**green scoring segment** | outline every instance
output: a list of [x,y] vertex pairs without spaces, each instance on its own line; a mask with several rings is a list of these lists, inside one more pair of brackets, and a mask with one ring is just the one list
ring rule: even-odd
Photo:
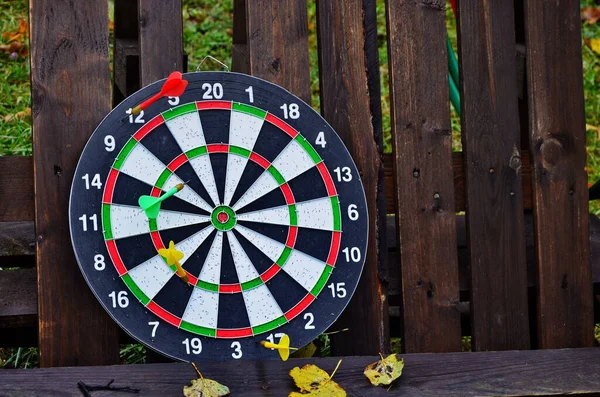
[[[332,272],[339,253],[341,234],[341,215],[339,199],[332,179],[320,156],[303,136],[282,120],[271,114],[255,107],[239,103],[224,101],[200,101],[179,106],[164,112],[142,126],[123,147],[118,155],[108,176],[103,197],[102,214],[102,222],[105,240],[109,254],[122,280],[141,303],[159,317],[169,323],[193,333],[210,337],[231,338],[250,336],[270,331],[290,321],[306,309],[324,288]],[[278,127],[299,143],[315,164],[325,184],[331,202],[333,217],[332,241],[328,258],[321,275],[311,291],[295,306],[280,317],[266,323],[243,329],[214,329],[187,322],[163,309],[149,298],[128,273],[119,255],[111,226],[111,211],[112,197],[119,171],[132,151],[142,138],[164,122],[189,113],[208,109],[220,109],[241,112],[263,119]],[[259,154],[237,146],[222,144],[211,144],[192,149],[175,158],[161,173],[152,190],[151,196],[159,197],[166,182],[173,173],[182,165],[193,158],[211,153],[227,153],[248,158],[267,170],[280,187],[288,205],[289,213],[289,229],[285,248],[277,261],[266,271],[255,279],[238,284],[216,284],[201,280],[187,272],[191,284],[198,288],[215,293],[238,293],[255,288],[267,282],[284,267],[294,248],[298,225],[294,196],[286,180],[277,169]],[[210,220],[217,230],[226,231],[230,230],[236,225],[236,215],[234,210],[228,206],[218,206],[212,212]],[[164,247],[156,218],[148,221],[148,231],[157,250]]]

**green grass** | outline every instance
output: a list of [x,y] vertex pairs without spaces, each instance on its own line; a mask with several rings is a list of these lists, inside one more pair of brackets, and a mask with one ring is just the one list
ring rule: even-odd
[[[28,55],[17,54],[15,59],[9,53],[0,50],[0,155],[31,155],[31,117],[26,117],[4,121],[5,117],[12,115],[20,114],[30,108],[30,72]],[[27,19],[28,10],[26,1],[20,1],[0,2],[0,33],[17,31],[20,19]],[[0,35],[0,45],[10,44],[6,38]]]

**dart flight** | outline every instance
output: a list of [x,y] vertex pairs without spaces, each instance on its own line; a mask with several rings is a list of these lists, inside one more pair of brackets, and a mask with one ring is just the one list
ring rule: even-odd
[[139,206],[144,210],[146,214],[149,219],[156,219],[158,215],[160,210],[160,206],[161,202],[172,196],[183,189],[184,185],[182,182],[166,192],[165,194],[159,197],[156,197],[144,195],[139,197],[138,202]]

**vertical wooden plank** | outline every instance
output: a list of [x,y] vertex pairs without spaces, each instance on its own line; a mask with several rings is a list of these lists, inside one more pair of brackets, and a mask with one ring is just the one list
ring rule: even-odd
[[[308,49],[308,24],[306,0],[246,0],[245,7],[247,36],[248,73],[284,87],[310,105],[310,77]],[[235,4],[239,7],[242,2],[238,0]]]
[[67,213],[70,188],[77,161],[86,142],[96,126],[111,109],[110,76],[108,49],[108,5],[106,0],[59,2],[48,0],[30,0],[32,96],[34,169],[35,186],[38,288],[40,364],[45,367],[52,366],[113,364],[118,362],[117,327],[101,307],[87,286],[78,268],[71,248]]
[[535,240],[537,259],[538,299],[537,306],[539,348],[558,348],[592,346],[593,341],[592,290],[589,246],[587,178],[586,174],[585,127],[579,2],[570,0],[558,0],[550,2],[542,0],[525,1],[525,7],[530,118],[530,144],[534,167],[533,183],[534,197]]
[[165,78],[173,71],[183,71],[182,9],[181,0],[166,1],[162,0],[138,0],[139,27],[140,63],[140,85],[144,86],[160,79]]
[[404,326],[403,347],[406,352],[436,352],[460,350],[460,315],[456,308],[459,298],[452,160],[445,21],[445,0],[387,0],[387,7],[390,89],[394,161],[396,184],[395,193],[401,262],[403,317]]
[[459,45],[461,72],[462,135],[466,188],[467,226],[470,262],[472,345],[475,350],[529,349],[529,334],[522,184],[520,171],[521,166],[515,35],[514,6],[512,1],[484,2],[477,0],[460,0],[459,5],[459,22],[460,34]]
[[[380,179],[382,175],[380,119],[377,115],[380,110],[372,111],[373,96],[379,96],[379,88],[369,84],[369,77],[373,69],[378,70],[377,49],[372,47],[375,21],[375,1],[350,0],[342,2],[332,1],[319,1],[317,7],[321,101],[322,114],[340,135],[352,155],[361,176],[365,191],[370,218],[367,256],[360,283],[350,303],[332,329],[349,328],[347,332],[331,335],[333,355],[365,355],[389,350],[389,337],[386,288],[379,278],[380,248],[378,236],[385,219],[380,219],[378,206],[381,194]],[[370,93],[369,88],[377,91]],[[369,39],[365,38],[369,31]]]

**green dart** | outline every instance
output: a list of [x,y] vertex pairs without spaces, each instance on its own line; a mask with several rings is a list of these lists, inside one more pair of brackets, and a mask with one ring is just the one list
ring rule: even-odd
[[144,210],[146,214],[149,219],[156,219],[159,213],[160,209],[160,203],[178,192],[182,190],[185,185],[181,183],[170,189],[163,195],[159,197],[156,197],[145,195],[139,197],[138,202],[139,206]]

